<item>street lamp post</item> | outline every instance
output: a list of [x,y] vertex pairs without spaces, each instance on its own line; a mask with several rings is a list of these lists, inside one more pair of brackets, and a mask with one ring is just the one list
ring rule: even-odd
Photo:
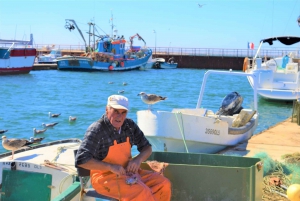
[[156,31],[154,29],[153,32],[155,35],[155,57],[156,55]]

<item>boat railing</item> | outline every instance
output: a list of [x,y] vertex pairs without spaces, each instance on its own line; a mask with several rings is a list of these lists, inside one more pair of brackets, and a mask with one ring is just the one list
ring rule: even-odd
[[12,43],[11,45],[7,50],[3,57],[4,58],[5,58],[7,54],[11,51],[12,48],[14,47],[15,43]]
[[202,101],[206,85],[208,77],[211,74],[220,74],[224,75],[237,76],[252,77],[254,81],[253,82],[253,90],[254,106],[254,110],[258,111],[257,100],[257,81],[256,75],[255,75],[251,73],[239,72],[233,72],[232,70],[226,71],[225,71],[210,70],[206,71],[203,77],[203,79],[201,87],[200,92],[197,103],[196,108],[201,108]]
[[[211,57],[209,56],[228,57],[244,57],[253,58],[258,50],[256,49],[238,49],[232,48],[234,49],[224,48],[196,48],[174,47],[147,47],[153,50],[153,54],[157,56],[161,55],[164,56],[204,56]],[[26,46],[28,47],[32,47],[36,48],[38,52],[41,51],[50,51],[53,49],[59,49],[66,52],[85,52],[86,49],[84,45],[67,45],[61,44],[63,45],[45,44],[35,44],[32,46]],[[295,48],[288,48],[290,47],[283,48],[273,47],[271,48],[261,49],[258,57],[265,57],[272,58],[281,56],[286,55],[292,52],[297,56],[300,55],[300,50]]]

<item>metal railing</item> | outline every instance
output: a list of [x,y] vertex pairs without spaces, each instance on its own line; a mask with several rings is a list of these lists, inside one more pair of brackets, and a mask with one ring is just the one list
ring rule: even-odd
[[[173,55],[179,56],[183,55],[188,56],[211,56],[232,57],[254,57],[257,50],[255,49],[235,49],[213,48],[193,48],[171,47],[147,47],[153,50],[153,54],[160,55]],[[261,49],[259,56],[262,57],[267,57],[271,58],[286,55],[293,52],[296,57],[300,57],[300,49],[290,48],[278,48],[274,47],[272,48]],[[49,51],[52,49],[59,49],[63,51],[70,52],[84,52],[85,50],[84,45],[60,45],[38,44],[31,46],[35,48],[39,51]]]

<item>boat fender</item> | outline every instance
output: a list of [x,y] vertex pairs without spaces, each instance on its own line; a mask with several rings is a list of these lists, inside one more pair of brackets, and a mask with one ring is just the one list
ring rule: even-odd
[[247,72],[246,71],[248,67],[248,57],[246,57],[244,58],[243,67],[243,72]]
[[113,66],[111,64],[109,67],[109,70],[113,70]]
[[121,61],[120,65],[122,66],[120,67],[124,67],[124,61]]

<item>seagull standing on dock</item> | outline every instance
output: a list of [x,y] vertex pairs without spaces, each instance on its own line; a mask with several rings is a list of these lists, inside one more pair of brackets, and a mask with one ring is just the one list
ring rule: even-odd
[[12,155],[10,159],[13,159],[14,155],[14,151],[15,151],[23,147],[26,147],[28,145],[32,144],[32,143],[25,139],[7,139],[6,136],[2,136],[2,144],[3,148],[7,150],[12,151]]
[[49,113],[49,117],[59,117],[61,113],[57,114],[52,114],[50,111]]
[[141,92],[137,95],[140,96],[141,96],[141,100],[145,103],[148,104],[148,108],[150,111],[151,107],[150,109],[151,105],[152,105],[163,100],[167,99],[167,97],[163,97],[155,94],[146,94],[145,92]]

